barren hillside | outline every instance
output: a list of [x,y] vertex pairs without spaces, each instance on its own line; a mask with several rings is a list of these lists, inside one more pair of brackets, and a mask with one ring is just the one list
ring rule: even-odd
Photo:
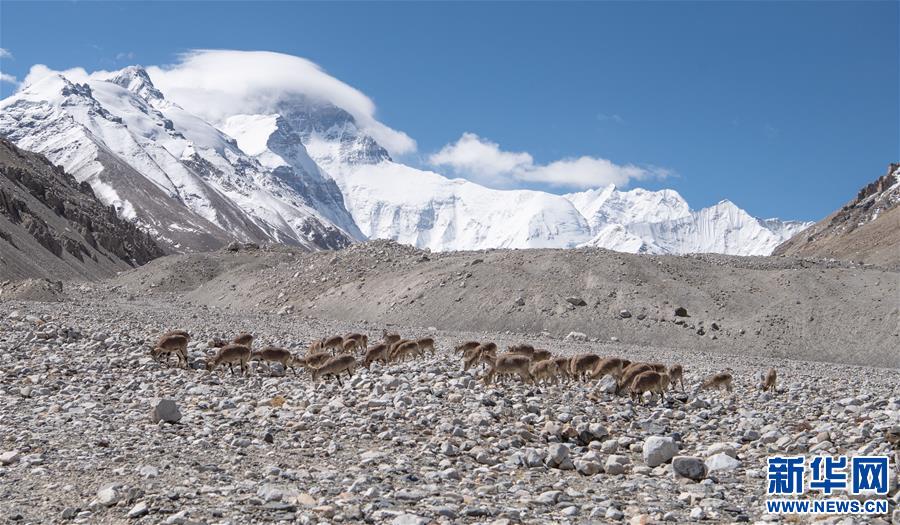
[[[640,256],[595,249],[561,250],[498,250],[433,254],[388,242],[379,241],[354,246],[341,252],[303,253],[279,249],[168,256],[112,280],[116,294],[159,296],[182,292],[189,302],[215,309],[268,313],[388,325],[417,326],[450,330],[493,331],[564,336],[574,331],[605,342],[675,347],[711,352],[900,367],[898,315],[898,272],[837,262],[816,262],[786,257],[670,256]],[[687,316],[676,316],[676,308],[685,308]]]

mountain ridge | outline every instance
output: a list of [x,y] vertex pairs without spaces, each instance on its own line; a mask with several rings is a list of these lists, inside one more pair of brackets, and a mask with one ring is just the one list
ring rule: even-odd
[[636,253],[677,254],[709,251],[737,255],[765,255],[806,224],[775,219],[758,220],[729,202],[694,211],[676,190],[621,190],[611,186],[562,195],[533,190],[499,190],[399,163],[359,126],[351,113],[331,103],[295,93],[283,96],[268,114],[228,114],[216,123],[166,98],[143,67],[133,66],[76,84],[57,72],[33,83],[0,102],[0,132],[24,148],[40,152],[93,187],[99,197],[175,251],[216,249],[231,241],[284,243],[310,249],[337,249],[365,239],[386,238],[437,251],[495,248],[568,248],[594,246]]

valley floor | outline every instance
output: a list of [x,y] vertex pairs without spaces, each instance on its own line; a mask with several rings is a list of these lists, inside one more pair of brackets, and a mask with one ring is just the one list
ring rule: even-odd
[[[433,335],[438,344],[437,356],[359,371],[350,380],[313,383],[306,372],[271,375],[258,369],[246,376],[165,367],[148,357],[149,343],[165,330],[182,327],[194,335],[189,357],[199,366],[210,354],[206,340],[248,329],[257,335],[256,345],[279,344],[299,351],[314,338],[353,330],[377,338],[386,326],[197,306],[176,296],[136,297],[96,296],[90,289],[72,287],[63,302],[0,302],[0,519],[23,523],[266,523],[612,523],[788,521],[765,513],[766,457],[773,454],[888,454],[883,429],[900,423],[900,371],[636,345],[606,345],[535,335],[526,340],[560,354],[592,352],[685,365],[688,395],[674,394],[665,403],[634,406],[627,398],[604,394],[598,403],[586,398],[593,385],[577,383],[536,387],[513,382],[485,387],[476,370],[464,371],[451,346],[466,339],[495,340],[501,347],[527,338],[509,333],[463,333],[399,326],[387,327],[409,336]],[[700,483],[674,475],[670,454],[698,457],[713,468]],[[728,368],[734,370],[735,392],[690,393],[705,375]],[[151,422],[150,412],[160,398],[175,400],[183,417],[177,424]],[[774,365],[780,373],[777,393],[760,393],[758,375]],[[653,436],[672,437],[678,452],[649,446]],[[861,522],[890,523],[891,516],[863,518]]]

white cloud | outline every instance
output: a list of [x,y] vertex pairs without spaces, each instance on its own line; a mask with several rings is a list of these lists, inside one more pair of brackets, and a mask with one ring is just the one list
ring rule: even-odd
[[12,59],[13,57],[12,53],[8,50],[4,48],[0,48],[0,58],[7,58]]
[[394,155],[415,152],[416,142],[403,132],[392,129],[375,119],[375,104],[365,94],[328,74],[316,64],[304,58],[274,52],[219,50],[195,50],[181,56],[179,63],[169,66],[147,68],[153,82],[166,96],[186,109],[212,121],[220,122],[229,116],[237,114],[273,113],[278,103],[288,97],[302,95],[330,102],[350,113],[362,129]]
[[473,133],[465,132],[457,142],[446,145],[439,151],[431,155],[428,160],[434,166],[448,166],[458,173],[467,175],[484,183],[506,184],[511,173],[518,172],[533,165],[533,159],[531,154],[502,151],[498,144],[485,140]]
[[484,139],[473,133],[466,132],[457,142],[445,146],[427,159],[431,165],[448,167],[458,175],[489,185],[500,186],[512,186],[525,182],[545,184],[554,187],[579,189],[594,188],[613,184],[622,187],[632,181],[655,177],[661,178],[669,175],[669,171],[661,168],[630,165],[618,165],[606,159],[587,156],[561,159],[544,165],[535,163],[533,157],[528,152],[510,152],[501,150],[498,144]]
[[115,58],[117,61],[126,60],[132,60],[135,58],[135,54],[136,53],[128,51],[130,52],[118,52]]
[[18,84],[17,78],[15,76],[5,73],[0,72],[0,82],[4,82],[14,84],[14,85]]

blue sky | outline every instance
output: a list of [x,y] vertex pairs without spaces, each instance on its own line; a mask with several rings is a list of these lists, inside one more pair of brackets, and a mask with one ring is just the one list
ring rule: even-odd
[[[854,196],[859,188],[884,173],[889,162],[900,160],[900,108],[898,104],[898,2],[876,2],[460,3],[99,3],[24,3],[0,2],[0,46],[13,55],[0,60],[3,74],[23,79],[34,63],[56,68],[114,69],[130,64],[161,65],[176,62],[179,53],[198,48],[276,51],[309,58],[332,75],[365,93],[377,104],[377,119],[417,140],[418,150],[405,161],[426,166],[429,156],[469,131],[509,152],[527,152],[538,165],[581,155],[608,159],[620,165],[657,166],[675,173],[663,179],[647,178],[630,186],[677,189],[695,209],[728,198],[758,217],[820,219]],[[2,96],[10,95],[15,86],[2,83]]]

